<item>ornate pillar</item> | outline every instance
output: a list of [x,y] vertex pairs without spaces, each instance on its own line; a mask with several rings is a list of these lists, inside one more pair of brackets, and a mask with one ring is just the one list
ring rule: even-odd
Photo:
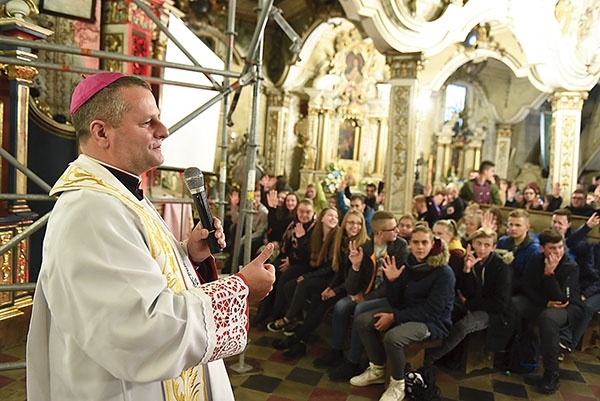
[[508,124],[497,124],[496,129],[496,138],[495,161],[495,170],[497,175],[502,178],[507,178],[510,160],[511,140],[513,132],[512,129],[512,125]]
[[336,156],[337,146],[333,146],[332,140],[338,136],[336,135],[332,135],[333,132],[339,133],[339,128],[337,122],[333,120],[334,111],[333,100],[333,96],[325,92],[322,97],[323,101],[321,111],[321,122],[318,135],[319,140],[317,143],[317,148],[319,152],[316,169],[322,171],[326,170],[328,165]]
[[284,174],[285,168],[285,161],[287,157],[285,144],[285,140],[289,122],[289,97],[283,93],[268,93],[268,103],[266,127],[266,134],[264,144],[264,160],[265,166],[269,174],[278,175]]
[[466,142],[465,157],[464,162],[465,167],[465,171],[463,177],[467,177],[469,172],[473,169],[478,170],[481,160],[481,156],[482,140],[475,138],[471,138]]
[[434,187],[439,188],[443,187],[450,170],[451,165],[452,151],[451,146],[454,135],[454,131],[450,130],[443,130],[436,134],[437,138],[437,151],[435,167]]
[[388,145],[387,150],[385,168],[385,209],[398,215],[405,213],[411,209],[415,177],[416,147],[416,103],[417,73],[420,68],[421,58],[421,53],[412,53],[408,54],[387,54],[387,61],[391,71],[391,80]]
[[[108,0],[103,4],[102,13],[102,46],[105,51],[130,55],[140,57],[151,58],[153,39],[154,22],[130,0]],[[146,76],[150,75],[151,71],[150,66],[144,64],[105,59],[102,63],[104,70]],[[158,0],[152,9],[162,18],[161,6],[163,2]]]
[[[31,49],[23,46],[7,46],[2,47],[0,54],[7,58],[13,58],[15,63],[0,64],[0,145],[7,151],[23,166],[27,166],[28,148],[28,126],[29,92],[32,81],[38,72],[35,68],[16,64],[20,61],[35,61],[38,57]],[[32,300],[29,292],[0,292],[0,342],[6,344],[22,335],[19,328],[29,320],[22,310],[31,304]],[[52,32],[24,19],[29,16],[17,1],[4,4],[0,18],[0,35],[27,40],[45,40]],[[5,244],[32,224],[37,215],[31,211],[25,199],[6,203],[2,202],[0,208],[0,243]],[[18,283],[27,283],[29,279],[29,237],[0,256],[0,284]],[[3,193],[27,194],[27,177],[3,158],[0,167],[0,186]],[[34,5],[27,2],[30,11],[36,11]],[[9,11],[14,9],[14,15]],[[17,320],[7,318],[19,318]]]
[[571,193],[576,187],[578,176],[581,120],[581,114],[583,103],[587,98],[587,92],[556,91],[551,98],[552,106],[552,119],[550,145],[550,164],[549,179],[552,184],[559,182],[561,186],[561,195],[564,201],[570,199]]

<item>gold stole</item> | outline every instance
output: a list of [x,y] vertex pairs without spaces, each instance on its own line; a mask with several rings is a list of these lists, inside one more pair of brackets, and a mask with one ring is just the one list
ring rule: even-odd
[[[74,163],[61,176],[51,191],[52,195],[67,191],[85,188],[107,193],[118,198],[139,217],[144,226],[149,243],[151,255],[158,263],[170,289],[175,293],[185,290],[186,286],[181,269],[186,269],[181,263],[177,256],[171,239],[163,227],[141,203],[135,201],[114,186]],[[163,381],[164,394],[167,401],[199,401],[208,399],[203,365],[198,365],[186,369],[176,378]]]

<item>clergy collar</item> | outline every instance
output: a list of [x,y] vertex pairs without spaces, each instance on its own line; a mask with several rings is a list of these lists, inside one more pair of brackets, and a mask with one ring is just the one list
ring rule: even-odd
[[139,200],[143,200],[143,192],[140,187],[141,183],[141,179],[137,176],[98,160],[94,159],[96,161],[104,167],[109,171]]

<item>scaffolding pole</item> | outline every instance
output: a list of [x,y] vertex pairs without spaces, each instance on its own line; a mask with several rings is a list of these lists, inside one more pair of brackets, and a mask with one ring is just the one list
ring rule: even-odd
[[[219,177],[219,194],[217,202],[218,206],[218,216],[223,225],[225,221],[226,190],[227,170],[227,155],[229,135],[228,136],[227,113],[230,103],[229,93],[223,100],[221,111],[221,135]],[[227,40],[227,54],[225,64],[225,69],[230,70],[233,58],[233,53],[235,34],[235,24],[236,0],[229,0],[227,31],[226,30]],[[223,86],[229,87],[229,77],[223,77]]]
[[[258,121],[258,116],[260,104],[260,98],[262,87],[262,57],[264,38],[264,30],[273,4],[273,0],[259,0],[259,7],[257,10],[259,13],[258,23],[251,42],[248,52],[248,58],[246,67],[251,65],[254,72],[255,79],[253,87],[251,122],[250,128],[247,140],[246,161],[246,170],[247,174],[246,179],[242,186],[240,201],[240,213],[235,235],[235,244],[241,244],[242,228],[245,228],[245,237],[243,261],[244,266],[250,261],[251,251],[253,216],[254,187],[256,180],[256,161]],[[233,254],[232,267],[231,271],[237,273],[240,247],[235,245]],[[235,95],[239,97],[239,91]]]

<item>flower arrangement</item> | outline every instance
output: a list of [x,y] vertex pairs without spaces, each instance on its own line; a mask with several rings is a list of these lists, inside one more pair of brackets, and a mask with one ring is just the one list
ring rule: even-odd
[[344,169],[337,166],[332,161],[327,167],[327,173],[322,182],[322,186],[324,191],[329,194],[334,194],[339,186],[344,180],[345,173]]

